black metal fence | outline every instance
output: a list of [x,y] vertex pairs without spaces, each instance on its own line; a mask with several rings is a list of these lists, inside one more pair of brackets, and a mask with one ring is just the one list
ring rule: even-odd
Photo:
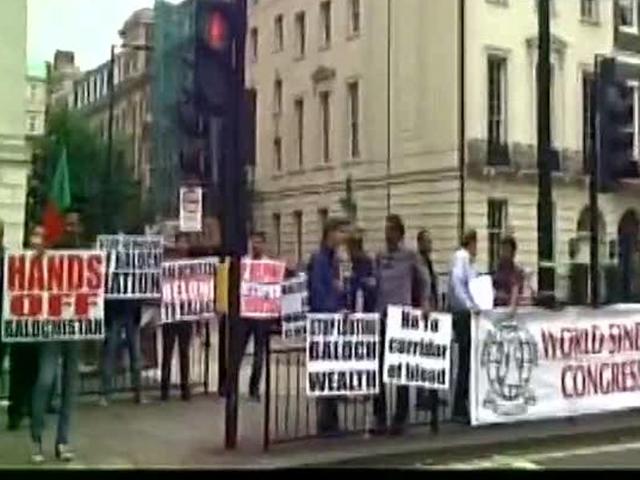
[[[268,345],[265,382],[263,446],[265,450],[274,445],[320,437],[317,427],[317,400],[306,396],[306,347],[302,345],[280,345],[272,347]],[[346,435],[368,434],[369,430],[374,424],[373,397],[355,397],[339,399],[339,421],[341,432]],[[430,424],[431,414],[427,408],[417,405],[417,389],[410,389],[408,427],[425,426]],[[438,416],[440,422],[450,420],[451,391],[439,393]],[[387,397],[387,418],[392,418],[396,405],[396,387],[385,385]],[[454,373],[457,369],[457,349],[454,344],[452,353]],[[279,343],[277,337],[273,337],[269,343]]]

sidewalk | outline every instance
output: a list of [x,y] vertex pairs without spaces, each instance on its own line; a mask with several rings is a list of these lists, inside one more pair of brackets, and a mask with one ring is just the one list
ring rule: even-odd
[[[106,408],[91,404],[80,404],[71,435],[79,458],[69,468],[271,468],[340,465],[350,466],[361,465],[389,466],[395,464],[406,466],[451,454],[519,446],[536,442],[570,438],[588,435],[603,435],[640,433],[640,422],[633,412],[586,417],[571,423],[565,420],[474,429],[458,425],[443,425],[440,435],[434,436],[425,428],[411,430],[403,437],[366,438],[361,435],[336,439],[303,441],[275,446],[267,453],[262,453],[262,407],[243,398],[241,402],[238,449],[232,452],[224,451],[224,400],[212,395],[195,397],[190,403],[184,403],[176,397],[166,404],[153,399],[150,404],[136,405],[124,399]],[[28,468],[29,448],[28,426],[26,422],[19,432],[0,431],[0,467]],[[52,458],[55,417],[49,417],[44,447],[48,460],[44,467],[60,466]],[[6,424],[6,412],[0,418],[2,429]]]

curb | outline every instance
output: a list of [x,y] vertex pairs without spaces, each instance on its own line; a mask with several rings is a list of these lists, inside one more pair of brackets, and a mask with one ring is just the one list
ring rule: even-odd
[[[608,440],[613,436],[620,437],[640,434],[640,426],[637,422],[637,417],[633,419],[620,419],[612,425],[588,428],[593,419],[588,416],[582,418],[581,429],[574,422],[567,426],[567,421],[554,422],[555,431],[524,432],[514,435],[507,432],[499,437],[481,439],[483,430],[478,430],[469,435],[469,431],[456,433],[435,444],[438,440],[438,436],[407,442],[406,446],[398,446],[387,448],[387,452],[382,451],[383,446],[364,451],[331,455],[311,461],[299,462],[289,462],[290,467],[303,468],[360,467],[364,466],[377,467],[412,467],[439,463],[439,458],[449,460],[481,457],[486,455],[530,448],[540,449],[560,446],[564,443],[569,443],[571,447]],[[539,428],[544,425],[531,423],[527,424],[516,424],[521,428],[528,429],[528,427]],[[505,426],[484,427],[486,433]],[[566,425],[566,429],[558,428]],[[510,425],[511,429],[516,425]]]

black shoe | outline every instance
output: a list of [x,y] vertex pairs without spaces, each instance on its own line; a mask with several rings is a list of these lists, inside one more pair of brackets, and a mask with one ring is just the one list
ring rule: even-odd
[[191,399],[191,394],[189,389],[186,389],[182,391],[181,395],[181,399],[184,401],[190,401]]
[[250,393],[249,397],[251,401],[259,402],[261,401],[261,397],[259,393]]
[[22,419],[18,418],[9,418],[7,428],[8,431],[15,431],[19,430],[21,423]]
[[161,394],[161,401],[163,401],[165,402],[169,400],[169,393],[166,391],[162,391]]
[[387,424],[379,423],[374,427],[369,430],[369,434],[373,436],[379,436],[386,435],[388,432]]
[[451,420],[455,423],[468,426],[470,425],[470,419],[468,415],[453,415]]

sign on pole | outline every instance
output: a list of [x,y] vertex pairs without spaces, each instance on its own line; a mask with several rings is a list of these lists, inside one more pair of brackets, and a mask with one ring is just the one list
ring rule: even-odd
[[246,318],[270,320],[278,318],[281,313],[282,284],[285,271],[285,263],[273,260],[259,260],[243,259],[241,263],[241,317]]
[[202,231],[202,188],[193,186],[191,187],[180,187],[180,231],[185,232],[198,232]]
[[452,328],[452,321],[451,314],[441,313],[432,313],[426,319],[421,310],[409,307],[389,306],[387,315],[384,364],[383,373],[384,382],[412,386],[417,386],[433,389],[448,390],[450,383],[450,372]]
[[216,304],[215,294],[216,290],[215,284],[216,266],[219,260],[214,257],[208,257],[195,260],[165,261],[162,266],[162,288],[161,321],[166,322],[198,320],[203,319],[210,319],[215,316]]
[[96,250],[50,250],[40,256],[30,251],[10,252],[5,255],[4,280],[4,294],[2,318],[2,342],[25,342],[100,339],[104,338],[104,285],[106,260],[104,253]]
[[307,315],[307,394],[312,397],[368,395],[379,393],[380,385],[378,371],[380,314],[318,314],[312,313]]
[[105,296],[109,299],[161,299],[161,271],[163,256],[163,241],[161,236],[125,235],[99,235],[97,241],[98,249],[107,253],[107,274],[105,290]]

